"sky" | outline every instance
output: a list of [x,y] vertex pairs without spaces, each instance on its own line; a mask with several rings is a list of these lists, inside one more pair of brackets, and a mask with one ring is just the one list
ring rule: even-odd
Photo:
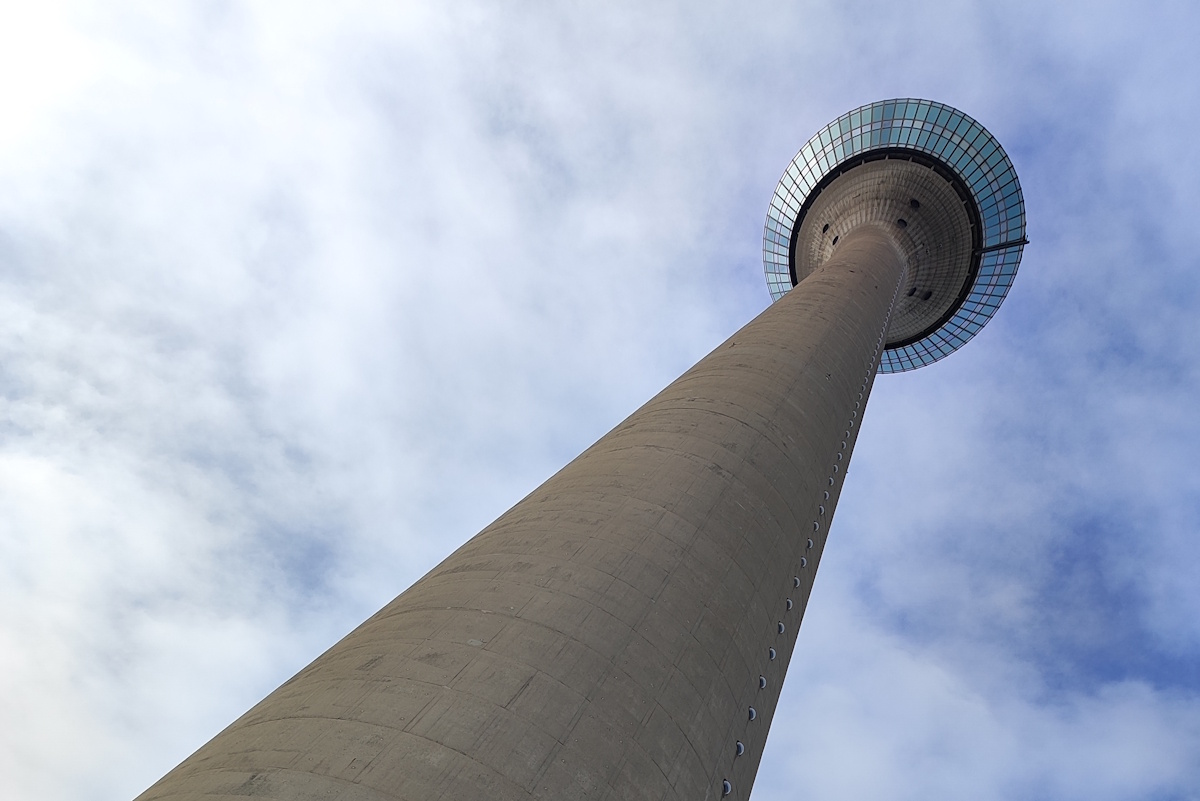
[[939,364],[876,382],[755,788],[754,801],[969,799],[1194,801],[1200,798],[1200,422],[1200,151],[1190,142],[1200,128],[1200,13],[1191,2],[625,2],[79,2],[1,3],[0,16],[0,798],[66,801],[133,797],[500,514],[769,304],[760,253],[766,206],[782,171],[808,136],[851,107],[890,97],[931,97],[975,116],[1005,146],[1023,183],[1030,243],[1008,300],[980,336]]

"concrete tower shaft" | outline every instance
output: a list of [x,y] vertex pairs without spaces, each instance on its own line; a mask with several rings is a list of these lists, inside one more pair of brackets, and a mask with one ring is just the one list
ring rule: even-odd
[[808,142],[785,173],[771,203],[763,242],[768,283],[776,302],[549,480],[140,796],[141,801],[245,797],[358,801],[639,799],[665,801],[748,797],[875,375],[929,364],[960,346],[983,326],[1007,291],[1024,243],[1024,215],[1017,178],[999,145],[969,117],[929,100],[874,103],[841,117]]
[[847,234],[833,255],[804,281],[409,589],[150,788],[140,799],[278,798],[336,798],[342,801],[520,799],[700,799],[749,794],[881,352],[884,331],[904,273],[905,259],[890,237],[869,225]]

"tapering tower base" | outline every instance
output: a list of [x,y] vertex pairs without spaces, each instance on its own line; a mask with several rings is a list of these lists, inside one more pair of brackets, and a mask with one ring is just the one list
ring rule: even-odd
[[149,789],[140,799],[272,798],[361,800],[596,799],[703,799],[748,796],[876,369],[906,262],[891,236],[868,225],[848,235],[823,266],[462,548]]

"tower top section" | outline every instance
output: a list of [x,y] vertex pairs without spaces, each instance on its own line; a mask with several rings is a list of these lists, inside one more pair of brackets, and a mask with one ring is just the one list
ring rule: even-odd
[[896,302],[879,372],[900,372],[931,364],[962,346],[982,328],[999,307],[1014,279],[1026,240],[1024,206],[1019,182],[1009,158],[991,134],[972,118],[948,106],[928,100],[898,99],[872,103],[849,112],[820,130],[800,150],[782,176],[768,210],[764,234],[764,262],[768,288],[776,301],[833,254],[839,239],[858,226],[871,225],[887,230],[907,260],[905,284]]

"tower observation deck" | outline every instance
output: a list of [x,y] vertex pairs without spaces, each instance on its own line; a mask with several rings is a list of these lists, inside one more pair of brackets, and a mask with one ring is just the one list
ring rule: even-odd
[[903,99],[873,103],[842,116],[812,137],[788,167],[770,204],[763,243],[767,282],[776,302],[478,535],[152,786],[139,799],[271,798],[352,801],[519,799],[640,799],[666,801],[748,797],[874,378],[930,364],[962,346],[993,316],[1014,278],[1025,241],[1023,200],[1014,169],[1000,145],[974,119],[936,102]]

